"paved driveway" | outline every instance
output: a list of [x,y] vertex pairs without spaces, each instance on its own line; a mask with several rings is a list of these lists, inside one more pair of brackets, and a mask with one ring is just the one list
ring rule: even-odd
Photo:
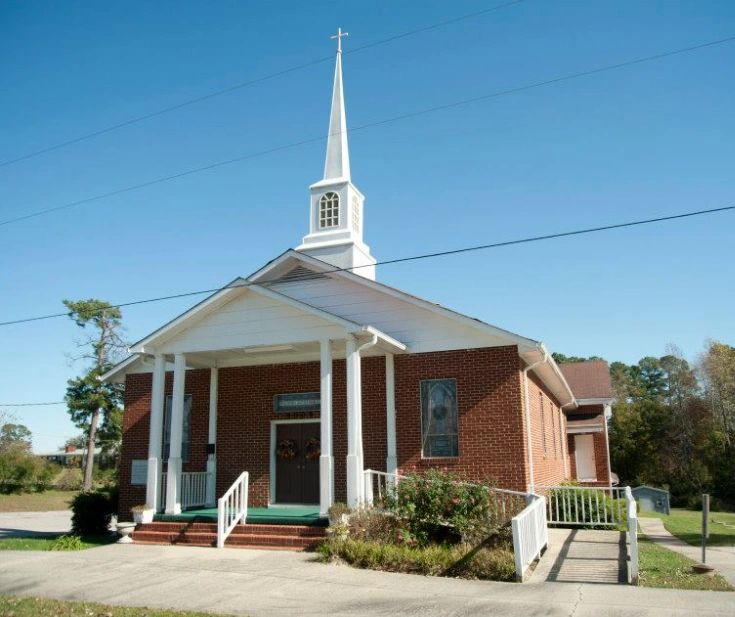
[[54,535],[68,532],[71,527],[71,510],[62,511],[34,512],[8,512],[0,513],[0,538],[7,537]]
[[456,580],[358,570],[349,567],[315,563],[311,554],[271,551],[135,545],[110,545],[90,550],[70,553],[4,551],[0,557],[0,593],[6,593],[105,602],[114,604],[215,611],[264,617],[382,616],[413,615],[424,617],[447,617],[476,615],[605,617],[640,616],[667,617],[689,615],[731,617],[735,612],[735,593],[656,590],[617,585],[565,583],[511,584]]

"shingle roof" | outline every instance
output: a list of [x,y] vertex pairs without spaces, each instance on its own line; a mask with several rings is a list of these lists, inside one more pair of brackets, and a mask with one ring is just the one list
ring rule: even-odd
[[613,398],[609,367],[605,360],[590,361],[559,364],[559,367],[574,395],[578,399],[605,398]]

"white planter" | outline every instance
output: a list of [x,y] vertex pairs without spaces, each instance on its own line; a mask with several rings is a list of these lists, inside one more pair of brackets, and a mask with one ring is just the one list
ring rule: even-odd
[[147,509],[140,511],[132,511],[133,519],[136,524],[145,524],[153,522],[154,513],[154,509]]

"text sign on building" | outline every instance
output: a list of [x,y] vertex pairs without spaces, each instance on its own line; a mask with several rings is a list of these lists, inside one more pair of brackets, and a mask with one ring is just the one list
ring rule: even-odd
[[145,459],[131,460],[131,485],[147,485],[147,473],[148,461]]
[[312,412],[320,410],[320,392],[310,392],[308,393],[300,393],[280,394],[274,395],[274,411],[277,413],[300,412]]

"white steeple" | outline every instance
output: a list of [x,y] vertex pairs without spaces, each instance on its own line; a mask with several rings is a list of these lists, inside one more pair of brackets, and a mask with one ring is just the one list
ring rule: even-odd
[[369,248],[363,241],[363,209],[364,197],[351,182],[345,108],[342,75],[342,56],[341,39],[348,35],[339,28],[337,34],[330,38],[337,40],[336,61],[324,173],[324,178],[309,187],[311,195],[310,216],[310,232],[296,249],[340,268],[351,269],[354,273],[375,280],[375,260],[371,255]]
[[348,32],[343,34],[340,27],[337,34],[330,38],[337,39],[337,50],[330,120],[325,163],[324,179],[343,179],[350,180],[350,169],[343,87],[342,83],[341,42],[342,37],[348,36]]

